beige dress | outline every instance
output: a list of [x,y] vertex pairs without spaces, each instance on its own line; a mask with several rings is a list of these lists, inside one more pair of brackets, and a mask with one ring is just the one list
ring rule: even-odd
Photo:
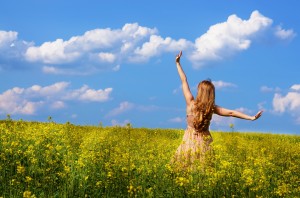
[[182,141],[177,150],[175,156],[175,161],[180,162],[185,164],[189,164],[193,162],[197,159],[201,160],[203,157],[206,151],[210,150],[210,144],[213,140],[211,135],[209,131],[209,124],[203,128],[207,129],[201,132],[198,132],[194,129],[193,124],[194,116],[192,112],[193,105],[191,105],[191,109],[188,110],[186,119],[187,121],[187,127],[184,134]]

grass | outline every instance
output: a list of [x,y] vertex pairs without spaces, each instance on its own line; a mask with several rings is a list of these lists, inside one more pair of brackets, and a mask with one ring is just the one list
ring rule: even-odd
[[125,127],[78,126],[69,123],[63,124],[5,120],[0,122],[0,197],[284,197],[300,197],[300,136],[256,133],[220,132],[211,132],[214,139],[212,152],[206,155],[205,162],[197,163],[191,168],[181,169],[169,163],[181,141],[184,131],[180,129],[161,129],[133,128],[129,125]]

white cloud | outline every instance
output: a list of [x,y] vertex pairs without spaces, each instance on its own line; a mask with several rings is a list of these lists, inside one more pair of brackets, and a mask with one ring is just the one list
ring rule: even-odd
[[65,107],[66,106],[64,102],[62,101],[56,101],[52,103],[51,106],[53,109],[60,109]]
[[60,94],[64,94],[64,93],[66,89],[69,85],[71,83],[65,82],[60,82],[47,86],[43,87],[39,85],[34,85],[26,89],[25,88],[25,92],[26,96],[35,97],[35,96],[42,97],[51,97],[56,96]]
[[107,115],[107,117],[112,117],[123,113],[132,109],[132,107],[133,109],[135,105],[132,103],[126,101],[121,103],[120,103],[119,107],[116,108],[110,111]]
[[211,26],[207,32],[203,35],[196,39],[195,44],[196,49],[189,58],[196,65],[193,65],[197,68],[201,67],[206,61],[210,61],[221,60],[238,52],[248,49],[250,46],[253,38],[259,33],[272,25],[272,20],[262,15],[257,11],[254,11],[248,20],[243,20],[237,16],[233,15],[229,16],[226,22],[221,23]]
[[168,120],[169,122],[176,123],[182,123],[186,121],[186,119],[184,118],[178,117],[174,117],[176,118],[172,118]]
[[[272,19],[266,17],[254,10],[248,20],[243,20],[234,14],[229,16],[227,21],[213,25],[208,30],[205,34],[201,35],[194,41],[190,41],[184,38],[176,39],[169,36],[163,37],[159,34],[156,28],[143,27],[136,23],[131,23],[125,24],[121,29],[100,28],[87,31],[81,35],[74,36],[68,39],[64,39],[58,38],[53,41],[48,41],[38,45],[18,39],[18,33],[11,31],[0,31],[0,64],[10,62],[6,60],[23,61],[23,63],[40,65],[44,73],[52,74],[74,75],[83,74],[90,74],[96,71],[109,70],[117,71],[121,64],[130,62],[135,63],[149,61],[150,58],[157,57],[165,53],[176,53],[180,50],[184,50],[188,54],[187,58],[192,62],[194,67],[198,68],[212,61],[216,61],[225,59],[242,51],[247,50],[259,35],[275,34],[277,39],[285,40],[292,39],[296,35],[293,30],[286,30],[279,26],[272,28]],[[1,65],[2,69],[6,68]]]
[[[134,46],[138,45],[139,42],[153,34],[156,33],[156,29],[149,28],[140,26],[136,23],[131,24],[125,24],[122,29],[118,29],[112,30],[110,28],[102,29],[96,29],[85,32],[84,35],[71,37],[70,39],[65,41],[61,39],[57,39],[56,41],[43,43],[41,46],[33,46],[28,48],[25,54],[26,60],[34,62],[40,62],[48,64],[64,64],[77,61],[79,59],[86,59],[87,62],[99,61],[102,62],[107,62],[111,63],[115,61],[118,54],[123,54],[129,50],[133,50]],[[120,58],[126,59],[126,55]],[[111,53],[112,51],[116,52],[117,54]],[[97,60],[93,57],[98,57]]]
[[97,90],[91,89],[86,85],[84,85],[80,88],[75,90],[72,90],[66,93],[63,98],[67,100],[72,100],[89,101],[98,102],[102,102],[106,101],[110,99],[110,97],[109,97],[113,89],[111,88],[107,88],[103,90],[101,89]]
[[18,33],[13,31],[0,31],[0,49],[6,47],[13,47],[14,45],[13,41],[17,40],[17,37]]
[[288,111],[295,112],[299,112],[300,108],[300,93],[294,92],[290,92],[286,94],[288,95],[282,96],[282,95],[277,93],[274,95],[273,102],[273,107],[275,112],[279,112],[282,113]]
[[14,31],[1,31],[0,29],[0,69],[4,68],[11,68],[15,66],[14,64],[18,65],[20,67],[19,65],[22,65],[22,66],[26,65],[25,63],[21,64],[19,64],[17,64],[24,60],[23,59],[24,54],[27,48],[33,45],[32,43],[24,41],[19,40],[18,37],[18,33]]
[[26,98],[28,97],[23,98],[22,96],[24,93],[25,89],[16,87],[15,88],[8,90],[1,94],[0,95],[0,114],[25,114],[30,115],[35,113],[35,111],[44,103],[41,101],[31,101]]
[[293,117],[295,118],[296,123],[300,124],[300,122],[298,122],[300,119],[300,88],[298,84],[294,84],[296,85],[291,86],[290,91],[285,95],[284,95],[277,93],[276,92],[273,98],[273,111],[279,113],[288,113]]
[[130,60],[134,62],[137,61],[146,61],[152,57],[155,56],[159,55],[165,52],[177,52],[181,50],[184,50],[193,46],[191,42],[184,39],[180,39],[177,41],[169,37],[166,37],[165,39],[160,36],[156,35],[151,35],[150,38],[149,42],[144,43],[141,47],[136,48],[135,52],[134,50],[134,55]]
[[292,29],[286,30],[282,29],[282,27],[281,26],[277,26],[275,29],[275,34],[274,32],[275,36],[276,36],[281,39],[284,40],[293,39],[296,35],[296,34]]
[[28,48],[25,54],[26,59],[31,62],[40,62],[48,64],[53,64],[68,63],[73,61],[77,59],[82,55],[79,51],[68,51],[66,48],[70,45],[70,41],[64,41],[61,39],[57,39],[56,41],[52,42],[47,42],[43,43],[40,47],[37,47],[33,46]]
[[263,86],[260,88],[261,92],[273,92],[273,88],[267,86]]
[[[83,89],[80,89],[81,93],[79,95],[79,100],[86,101],[93,101],[100,102],[107,101],[109,98],[111,91],[112,93],[112,88],[107,88],[103,90],[101,89],[98,90],[90,89],[86,86],[84,86]],[[77,92],[77,93],[79,92],[75,91],[73,92]]]
[[103,90],[99,89],[99,90],[90,89],[89,87],[85,85],[81,88],[76,90],[69,89],[70,83],[66,82],[60,82],[47,86],[43,87],[39,85],[34,85],[28,88],[15,87],[4,92],[0,96],[0,114],[26,114],[30,115],[35,114],[37,110],[43,107],[47,107],[55,109],[60,109],[66,107],[65,101],[69,100],[82,101],[87,101],[104,102],[110,99],[109,97],[111,92],[112,92],[112,88],[107,88]]
[[116,57],[114,54],[110,53],[106,53],[100,52],[98,55],[98,56],[100,60],[101,61],[111,63],[115,61]]
[[300,84],[296,84],[292,86],[291,85],[291,89],[295,91],[300,91]]
[[221,89],[231,87],[236,87],[238,86],[234,84],[229,82],[219,81],[212,81],[212,82],[214,85],[216,89]]

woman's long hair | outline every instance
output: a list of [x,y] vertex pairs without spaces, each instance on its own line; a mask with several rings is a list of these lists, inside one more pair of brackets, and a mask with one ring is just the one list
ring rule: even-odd
[[213,84],[210,80],[204,80],[198,84],[198,91],[193,110],[194,115],[194,119],[193,124],[197,132],[200,132],[207,131],[209,128],[211,118],[214,111],[215,105],[215,88]]

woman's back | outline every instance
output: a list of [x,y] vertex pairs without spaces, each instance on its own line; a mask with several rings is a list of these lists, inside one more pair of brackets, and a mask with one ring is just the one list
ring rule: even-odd
[[211,117],[205,119],[209,119],[207,120],[203,119],[201,125],[201,131],[195,129],[194,125],[194,121],[196,116],[195,106],[195,102],[193,100],[189,106],[187,106],[186,122],[187,120],[187,127],[192,129],[196,132],[194,133],[199,133],[208,134],[209,132],[209,128]]

